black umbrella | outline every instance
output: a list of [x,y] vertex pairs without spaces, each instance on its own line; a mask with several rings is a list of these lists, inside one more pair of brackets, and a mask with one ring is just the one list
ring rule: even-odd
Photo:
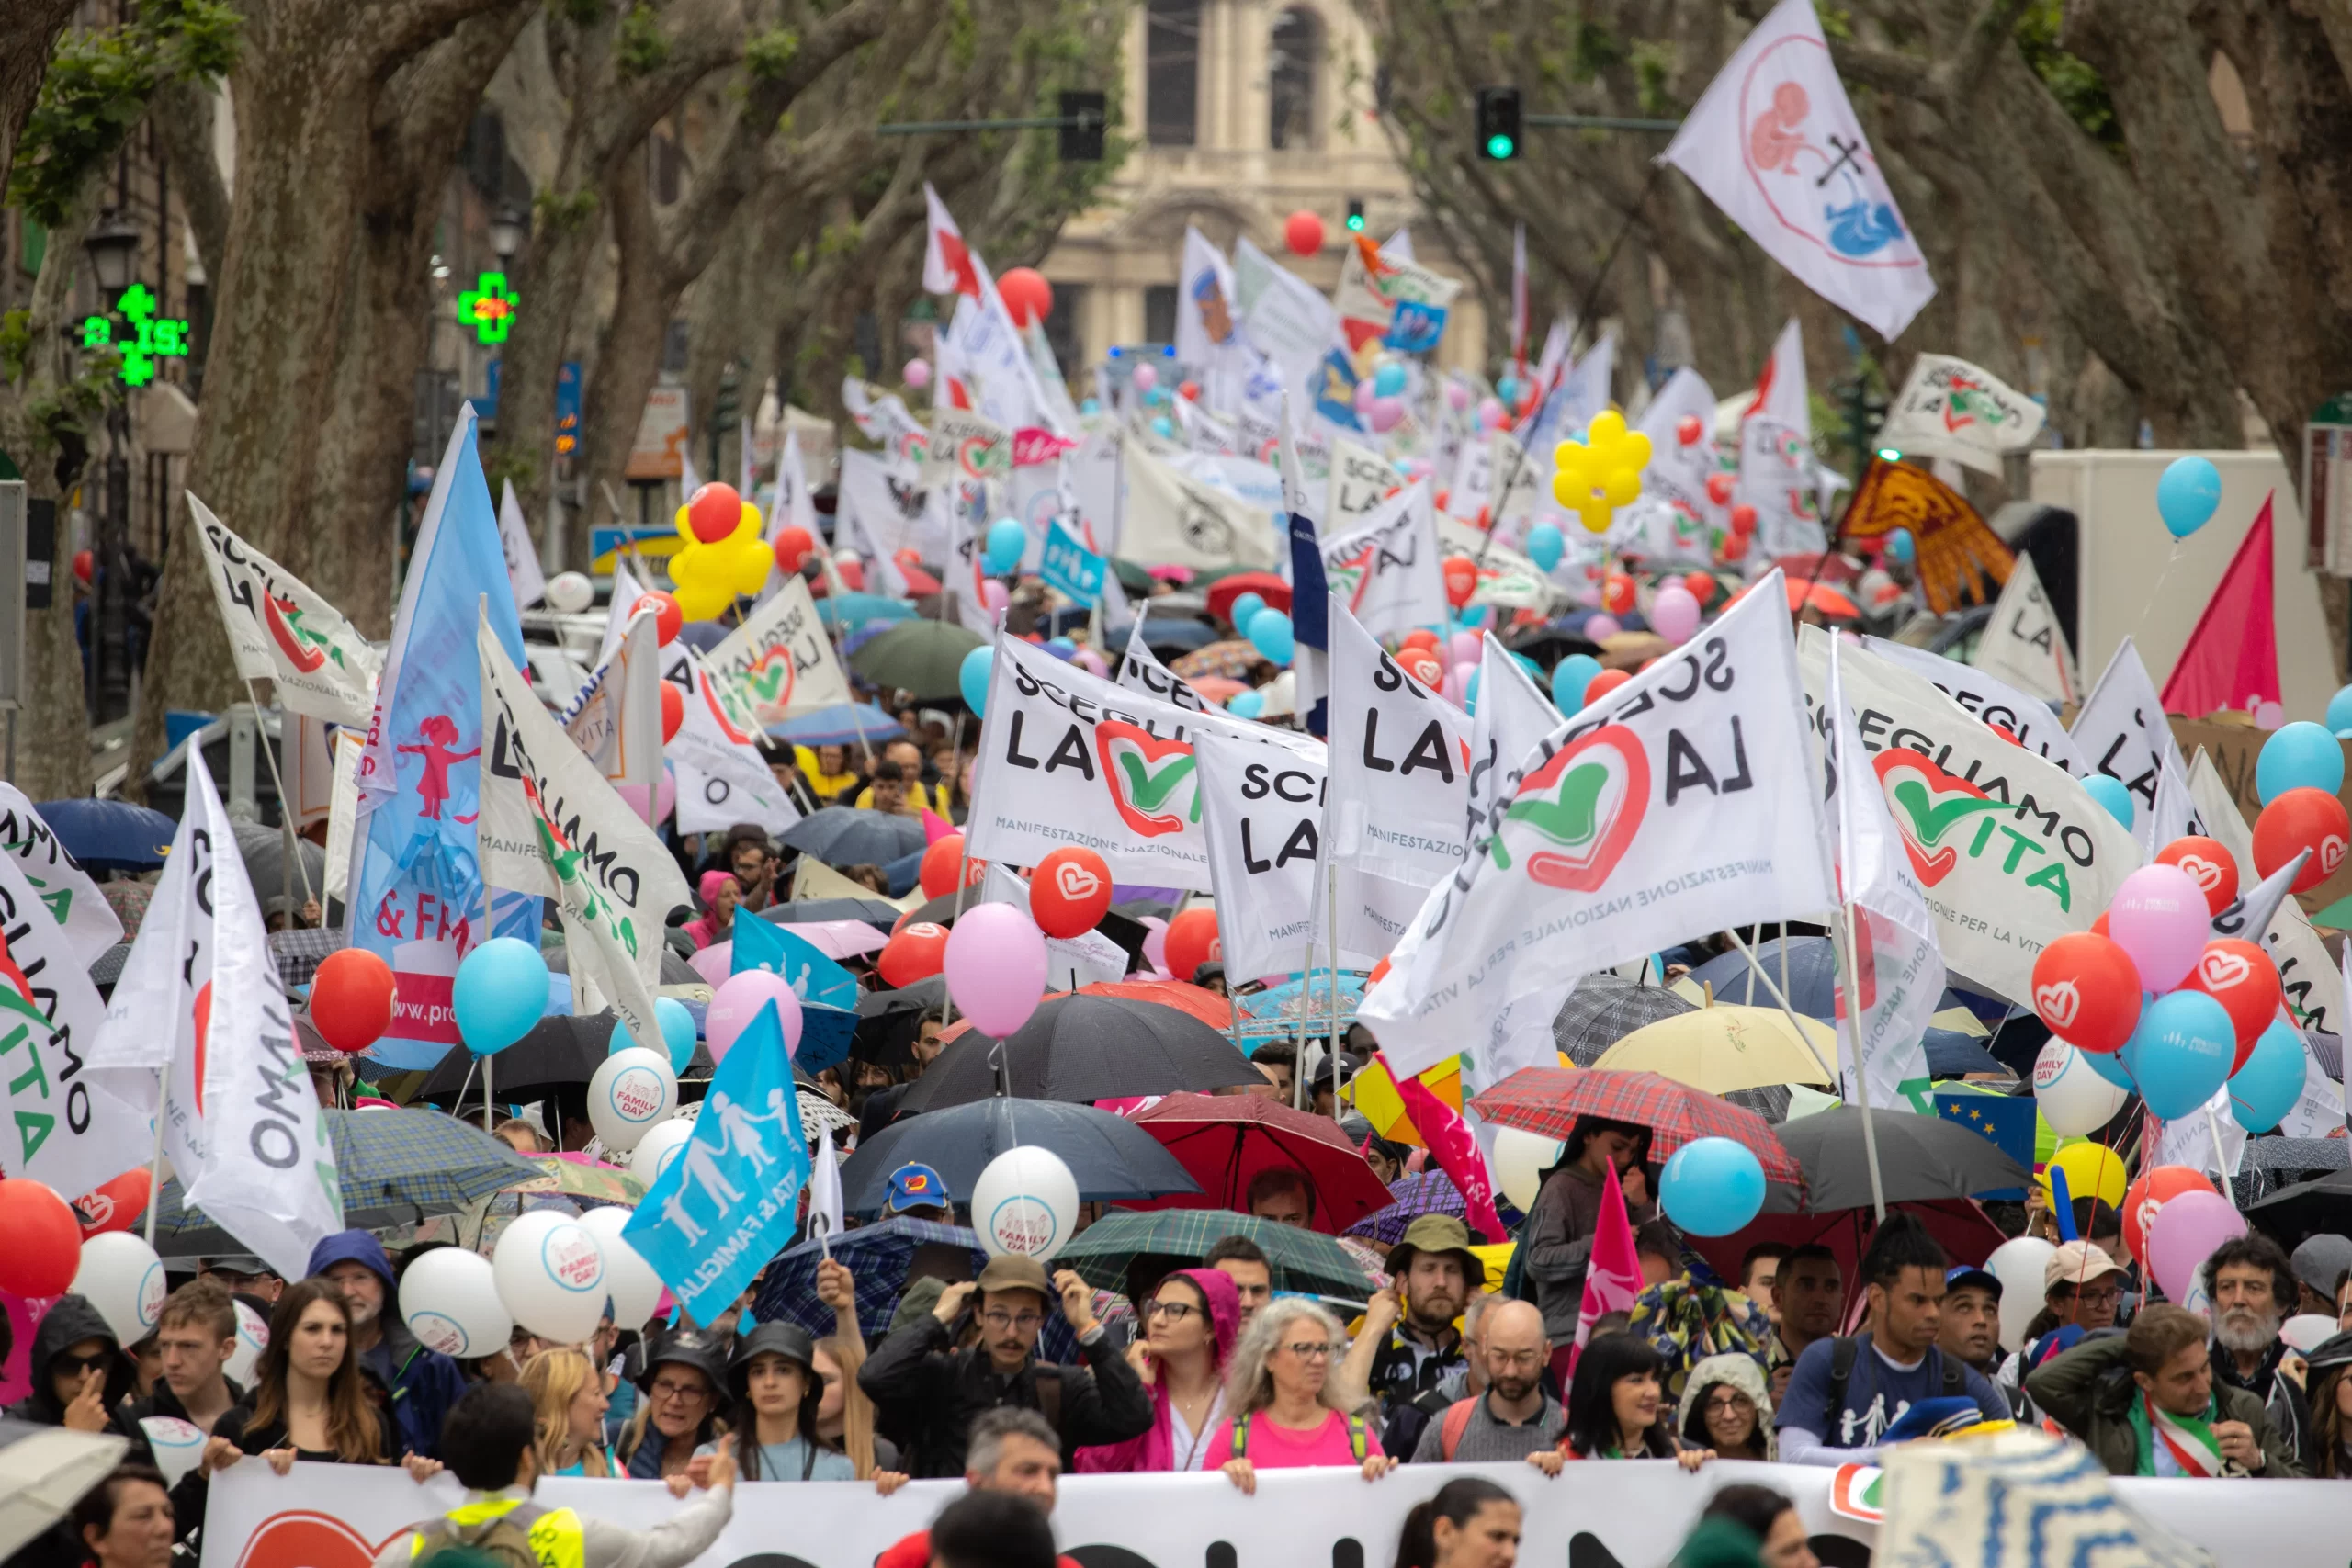
[[784,845],[834,866],[867,863],[882,864],[925,848],[924,828],[918,818],[842,806],[827,806],[792,825],[780,838]]
[[2248,1220],[2291,1248],[2309,1235],[2342,1230],[2348,1200],[2352,1201],[2352,1169],[2338,1169],[2312,1179],[2290,1185],[2245,1206]]
[[972,1029],[952,1042],[901,1101],[902,1114],[913,1114],[1007,1093],[1023,1098],[1087,1102],[1106,1099],[1263,1083],[1263,1075],[1218,1031],[1182,1010],[1153,1002],[1080,993],[1046,999],[1021,1030],[1002,1042]]
[[861,996],[856,1010],[858,1016],[851,1049],[852,1056],[888,1067],[904,1066],[913,1060],[911,1046],[919,1035],[922,1019],[927,1011],[944,1007],[946,996],[944,976],[932,976],[895,989],[868,992]]
[[[1958,1123],[1931,1116],[1882,1111],[1871,1118],[1885,1199],[1889,1203],[1965,1198],[1979,1192],[2028,1187],[2033,1173],[2006,1155],[1989,1140]],[[1805,1173],[1810,1213],[1823,1213],[1871,1206],[1872,1194],[1860,1107],[1842,1106],[1780,1123],[1774,1132]],[[1767,1204],[1774,1212],[1788,1212],[1780,1201]]]
[[[1132,964],[1141,960],[1143,944],[1149,935],[1149,928],[1114,908],[1106,911],[1093,929],[1126,952]],[[909,924],[928,922],[952,927],[960,915],[983,904],[978,889],[967,889],[959,906],[958,895],[952,891],[918,907],[908,918]]]
[[759,912],[761,918],[784,926],[840,920],[862,920],[888,933],[902,914],[897,907],[878,897],[840,897],[784,902]]
[[1085,1105],[1060,1101],[989,1098],[906,1118],[868,1137],[841,1168],[844,1211],[859,1217],[880,1212],[888,1196],[890,1174],[912,1159],[934,1168],[953,1195],[967,1199],[983,1170],[994,1157],[1015,1146],[1038,1146],[1057,1155],[1073,1173],[1081,1201],[1118,1201],[1202,1190],[1180,1162],[1148,1132],[1122,1117]]
[[[610,1054],[610,1043],[617,1020],[608,1009],[592,1015],[552,1015],[542,1019],[524,1037],[492,1057],[491,1090],[499,1102],[523,1102],[547,1098],[563,1089],[587,1084]],[[464,1095],[466,1103],[479,1107],[482,1098],[481,1060],[460,1043],[435,1064],[413,1101],[451,1107]],[[686,1076],[707,1077],[714,1066],[706,1047],[698,1044]]]

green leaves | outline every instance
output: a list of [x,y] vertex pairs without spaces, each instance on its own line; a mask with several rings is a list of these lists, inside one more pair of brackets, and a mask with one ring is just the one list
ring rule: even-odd
[[621,18],[615,41],[615,54],[619,74],[624,80],[641,76],[660,68],[668,60],[672,47],[653,7],[643,0],[638,0]]
[[747,73],[755,81],[774,80],[782,77],[800,52],[801,39],[797,30],[781,26],[753,36],[746,44],[744,61]]

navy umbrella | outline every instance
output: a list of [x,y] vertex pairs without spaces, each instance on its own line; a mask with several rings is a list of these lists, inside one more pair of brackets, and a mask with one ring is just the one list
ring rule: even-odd
[[902,1112],[923,1113],[1009,1092],[1030,1098],[1089,1103],[1102,1099],[1191,1090],[1208,1091],[1232,1085],[1263,1083],[1263,1075],[1220,1032],[1184,1010],[1153,1001],[1078,993],[1046,998],[1022,1028],[1001,1041],[971,1028],[953,1039],[901,1100]]
[[142,871],[162,867],[177,828],[175,820],[160,812],[127,801],[78,797],[40,802],[35,808],[65,850],[88,871]]
[[794,717],[768,728],[768,735],[778,740],[810,746],[876,744],[904,735],[904,729],[895,719],[873,704],[854,703],[839,705]]
[[919,1255],[929,1253],[928,1261],[965,1279],[976,1278],[989,1259],[973,1231],[901,1215],[824,1239],[812,1237],[779,1254],[766,1268],[751,1314],[759,1322],[791,1321],[819,1338],[835,1332],[834,1312],[818,1299],[815,1287],[818,1263],[828,1255],[849,1269],[854,1280],[855,1311],[869,1345],[885,1337]]
[[833,866],[867,863],[881,865],[925,849],[924,829],[919,818],[840,806],[828,806],[793,824],[780,838],[783,844]]
[[[1781,985],[1780,954],[1783,940],[1787,942],[1788,960],[1787,999],[1793,1011],[1827,1021],[1835,1016],[1836,961],[1834,945],[1828,937],[1808,935],[1772,939],[1750,944],[1758,964],[1774,986]],[[1778,1006],[1770,987],[1758,984],[1747,960],[1736,950],[1718,955],[1690,972],[1690,980],[1712,988],[1713,1002],[1771,1007]],[[1938,1003],[1938,1010],[1965,1005],[1963,998],[1948,988]]]
[[992,1097],[904,1118],[865,1140],[841,1168],[844,1213],[860,1216],[880,1212],[887,1198],[891,1172],[916,1159],[936,1170],[951,1193],[968,1197],[980,1174],[996,1156],[1015,1146],[1036,1146],[1057,1154],[1070,1169],[1082,1201],[1114,1201],[1201,1192],[1196,1181],[1159,1141],[1133,1122],[1086,1104]]

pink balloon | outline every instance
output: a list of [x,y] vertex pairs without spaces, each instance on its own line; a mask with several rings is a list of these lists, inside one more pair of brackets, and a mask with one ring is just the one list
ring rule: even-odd
[[1001,1038],[1016,1032],[1036,1011],[1046,982],[1047,958],[1044,935],[1026,914],[1009,904],[988,903],[967,911],[956,922],[945,946],[944,970],[949,996],[980,1032]]
[[909,359],[902,370],[902,380],[910,389],[920,389],[927,386],[931,378],[932,371],[929,362],[920,357]]
[[1402,421],[1405,412],[1402,400],[1396,398],[1376,397],[1373,400],[1368,418],[1374,432],[1384,433],[1392,429]]
[[1167,922],[1164,918],[1154,916],[1144,916],[1139,922],[1147,928],[1147,935],[1142,945],[1143,957],[1153,970],[1166,970],[1164,947]]
[[763,1006],[772,999],[776,1003],[788,1056],[797,1050],[803,1026],[800,1000],[788,981],[772,972],[754,970],[733,975],[718,987],[709,1004],[704,1022],[705,1041],[715,1063],[722,1059],[742,1032],[753,1022]]
[[1442,694],[1458,705],[1467,706],[1469,682],[1480,667],[1476,662],[1465,660],[1453,663],[1445,679]]
[[1375,382],[1368,377],[1356,382],[1353,393],[1353,406],[1359,413],[1370,413],[1377,396]]
[[1616,635],[1623,628],[1613,615],[1603,613],[1590,616],[1586,623],[1584,634],[1589,640],[1598,642],[1609,637]]
[[2129,874],[2119,888],[2109,908],[2109,935],[2132,956],[2145,989],[2162,992],[2178,986],[2199,957],[2211,934],[2211,913],[2200,886],[2186,872],[2172,864],[2155,863]]
[[1509,418],[1508,412],[1499,400],[1490,397],[1481,400],[1478,406],[1478,417],[1483,426],[1490,431],[1501,429],[1508,423]]
[[1671,642],[1679,644],[1687,640],[1696,630],[1700,623],[1701,608],[1694,595],[1681,584],[1670,583],[1657,591],[1648,618],[1653,630]]
[[1149,391],[1157,385],[1158,374],[1156,367],[1148,362],[1136,366],[1132,374],[1132,383],[1138,391]]
[[1448,645],[1452,664],[1475,663],[1481,658],[1482,643],[1477,634],[1464,630],[1457,630],[1450,635]]
[[1460,381],[1449,381],[1446,387],[1445,395],[1450,407],[1457,412],[1464,411],[1470,404],[1470,389]]
[[[668,818],[675,806],[676,791],[674,777],[665,765],[655,796],[656,809],[651,820],[658,823]],[[639,820],[645,820],[646,786],[623,784],[616,786],[621,797]]]
[[990,612],[1004,610],[1009,604],[1010,596],[1009,590],[1003,581],[994,578],[984,579],[978,591],[983,606]]
[[1109,673],[1108,666],[1101,655],[1091,648],[1080,648],[1071,661],[1079,667],[1099,677],[1108,678]]
[[2198,1189],[2164,1201],[2149,1229],[2147,1253],[2153,1275],[2167,1299],[2187,1305],[2196,1297],[2200,1307],[2204,1305],[2198,1272],[2210,1255],[2225,1241],[2246,1234],[2247,1223],[2230,1200],[2211,1190]]

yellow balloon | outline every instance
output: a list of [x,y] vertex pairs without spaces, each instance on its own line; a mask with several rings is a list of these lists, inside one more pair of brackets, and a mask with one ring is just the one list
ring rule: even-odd
[[729,537],[733,540],[750,539],[757,542],[763,538],[763,521],[761,508],[747,499],[742,503],[737,527]]
[[739,535],[726,545],[729,585],[737,594],[755,595],[765,584],[770,570],[775,563],[773,554],[755,534],[747,538]]
[[675,593],[684,620],[693,622],[714,620],[732,604],[734,597],[725,587],[692,586],[680,586]]
[[672,581],[680,591],[692,587],[723,589],[727,574],[726,564],[718,547],[695,543],[674,553],[669,558],[668,570]]
[[1641,476],[1639,470],[1632,468],[1619,468],[1609,471],[1604,477],[1600,488],[1612,506],[1628,505],[1641,495]]
[[[2129,1181],[2123,1161],[2110,1149],[2095,1142],[2074,1143],[2059,1150],[2049,1165],[2065,1171],[2070,1196],[2075,1200],[2094,1196],[2111,1206],[2120,1207]],[[2040,1179],[2046,1194],[2052,1188],[2046,1172]]]
[[1579,513],[1582,524],[1588,532],[1595,534],[1605,533],[1610,526],[1614,511],[1604,497],[1589,496],[1580,506]]
[[691,546],[700,542],[692,529],[689,518],[689,507],[681,504],[675,514],[674,525],[678,535]]
[[1619,454],[1621,460],[1638,469],[1646,467],[1653,456],[1653,445],[1646,432],[1634,431],[1629,433],[1619,445]]
[[1613,408],[1595,414],[1588,426],[1587,436],[1588,445],[1597,448],[1614,443],[1624,435],[1626,427],[1622,414]]
[[1555,474],[1553,481],[1553,493],[1557,503],[1566,508],[1575,509],[1583,503],[1589,492],[1587,489],[1571,482],[1571,478],[1566,471]]

